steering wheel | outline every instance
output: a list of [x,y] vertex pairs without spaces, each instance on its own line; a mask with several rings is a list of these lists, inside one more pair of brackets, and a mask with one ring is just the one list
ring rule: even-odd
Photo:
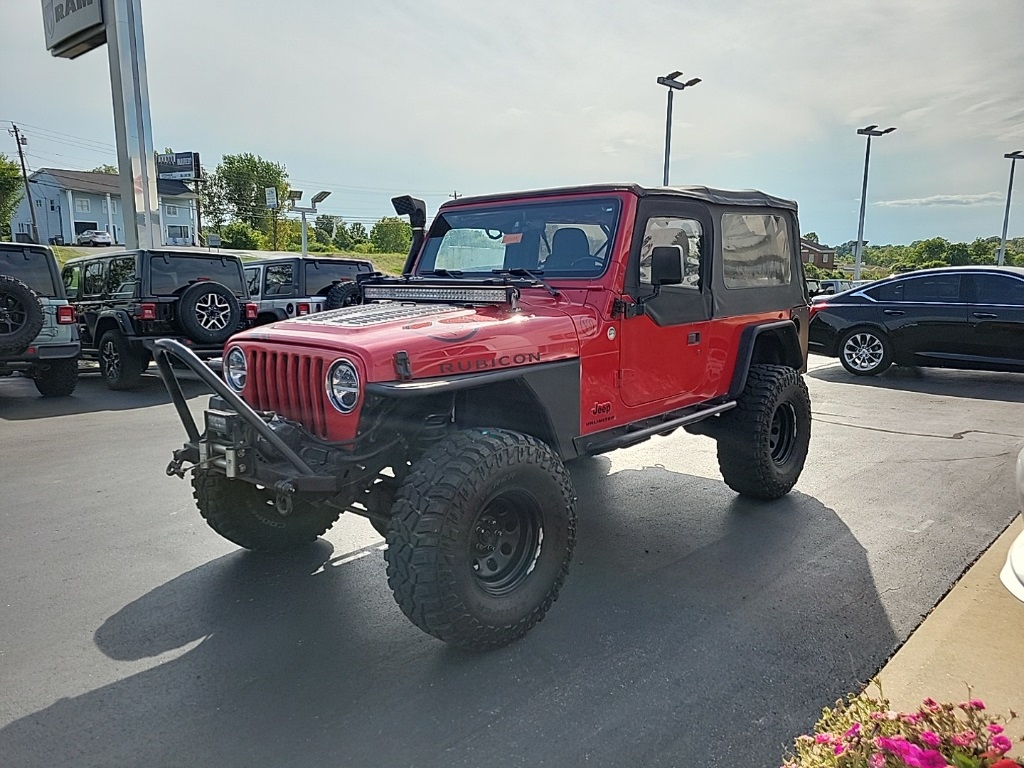
[[604,260],[594,256],[588,256],[584,257],[581,257],[571,262],[570,269],[575,269],[578,264],[589,265],[598,268],[603,268],[604,264]]

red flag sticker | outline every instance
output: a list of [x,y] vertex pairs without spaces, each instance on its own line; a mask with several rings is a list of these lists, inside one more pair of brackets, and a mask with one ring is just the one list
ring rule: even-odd
[[503,236],[502,241],[503,244],[516,244],[521,242],[523,235],[522,233],[508,233]]

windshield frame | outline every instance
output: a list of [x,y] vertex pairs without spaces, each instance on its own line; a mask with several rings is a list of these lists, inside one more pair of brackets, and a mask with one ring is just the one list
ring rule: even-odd
[[[412,275],[418,278],[443,277],[465,279],[493,279],[509,274],[510,269],[520,272],[526,269],[548,282],[568,281],[572,283],[587,282],[602,279],[612,266],[621,238],[628,228],[622,225],[627,206],[621,194],[604,192],[600,194],[554,196],[484,202],[467,205],[452,205],[442,207],[432,222],[416,260]],[[608,206],[607,221],[579,221],[577,226],[599,226],[605,233],[605,240],[596,250],[597,258],[603,260],[600,270],[570,272],[566,270],[547,270],[540,264],[523,267],[519,264],[508,265],[505,253],[500,269],[475,271],[436,267],[436,259],[445,234],[453,229],[445,218],[450,215],[473,215],[519,211],[529,214],[539,208],[554,208],[568,205],[593,206]],[[538,250],[538,261],[546,248],[545,262],[551,254],[551,243],[546,231],[534,229]],[[570,221],[556,222],[566,227],[574,226]],[[444,270],[442,275],[435,275],[434,269]],[[546,221],[545,230],[553,223]]]

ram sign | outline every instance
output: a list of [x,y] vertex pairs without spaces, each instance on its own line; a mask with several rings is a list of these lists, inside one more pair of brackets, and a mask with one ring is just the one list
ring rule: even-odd
[[185,152],[187,153],[157,154],[156,169],[158,179],[193,180],[197,178],[200,166],[198,153]]
[[75,58],[106,43],[106,35],[102,6],[104,0],[43,0],[42,5],[45,37],[47,48],[54,57]]

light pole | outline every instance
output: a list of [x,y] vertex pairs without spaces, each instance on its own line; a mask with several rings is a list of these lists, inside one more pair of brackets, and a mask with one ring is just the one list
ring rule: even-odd
[[1000,247],[998,252],[997,265],[1003,265],[1005,260],[1005,254],[1007,233],[1009,217],[1014,174],[1015,162],[1019,159],[1024,159],[1024,150],[1018,150],[1004,155],[1004,158],[1011,159],[1011,165],[1002,232]]
[[866,205],[866,200],[871,142],[872,137],[880,136],[896,131],[894,126],[879,131],[876,123],[857,130],[857,134],[867,136],[867,142],[860,207],[858,234],[855,255],[855,261],[854,280],[860,280],[861,276],[863,243],[863,233]]
[[308,253],[307,218],[307,214],[317,214],[317,205],[328,197],[332,193],[328,191],[323,191],[319,192],[311,198],[311,205],[307,207],[302,207],[295,204],[301,199],[303,192],[298,190],[291,190],[289,193],[289,199],[291,203],[291,210],[301,214],[302,228],[302,256],[306,257]]
[[694,78],[686,82],[682,82],[676,79],[684,73],[675,71],[657,79],[657,83],[667,87],[667,106],[663,186],[669,186],[669,171],[672,117],[673,97],[676,90],[682,90],[702,82],[700,78]]

